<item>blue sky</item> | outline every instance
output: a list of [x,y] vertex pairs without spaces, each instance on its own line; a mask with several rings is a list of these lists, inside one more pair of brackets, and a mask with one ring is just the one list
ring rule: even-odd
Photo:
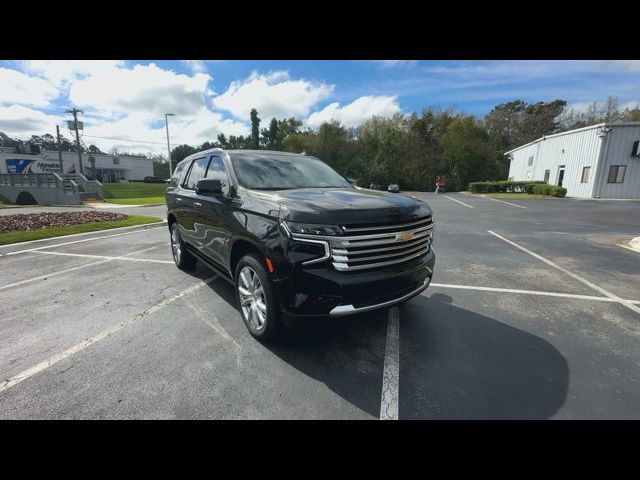
[[563,99],[579,111],[594,101],[603,102],[609,95],[616,96],[621,106],[638,106],[640,101],[640,61],[263,61],[142,61],[0,61],[0,131],[18,137],[55,132],[55,124],[63,125],[65,107],[75,106],[85,111],[85,144],[96,143],[103,151],[115,146],[122,150],[161,153],[164,140],[164,112],[177,113],[170,119],[172,143],[198,144],[215,138],[218,133],[245,134],[249,131],[248,112],[252,106],[257,108],[265,125],[273,115],[279,118],[294,116],[312,128],[327,120],[335,119],[354,127],[373,115],[389,116],[397,113],[408,114],[428,106],[454,109],[481,116],[498,103],[516,99],[532,102]]

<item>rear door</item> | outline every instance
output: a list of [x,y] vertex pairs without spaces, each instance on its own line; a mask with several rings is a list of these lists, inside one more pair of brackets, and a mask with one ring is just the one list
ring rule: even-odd
[[182,207],[183,199],[183,195],[181,191],[181,184],[191,165],[191,161],[185,161],[178,164],[171,178],[165,194],[168,211],[175,216],[179,226],[182,224],[181,220],[184,214],[184,210]]

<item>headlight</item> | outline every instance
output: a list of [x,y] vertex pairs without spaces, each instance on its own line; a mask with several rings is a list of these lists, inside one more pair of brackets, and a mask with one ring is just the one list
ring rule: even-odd
[[341,235],[343,234],[342,230],[339,226],[333,225],[314,224],[283,221],[282,223],[286,231],[287,231],[293,234],[316,235],[323,236],[330,236]]

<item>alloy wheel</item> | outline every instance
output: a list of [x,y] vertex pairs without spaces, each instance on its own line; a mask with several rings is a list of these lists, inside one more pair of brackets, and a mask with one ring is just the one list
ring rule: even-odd
[[262,330],[266,324],[267,316],[267,304],[264,289],[256,272],[250,266],[244,266],[240,271],[237,283],[241,309],[245,321],[253,330],[258,331]]

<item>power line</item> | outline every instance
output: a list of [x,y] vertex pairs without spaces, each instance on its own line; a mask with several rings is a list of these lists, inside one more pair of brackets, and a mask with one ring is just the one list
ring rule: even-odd
[[[153,144],[160,144],[165,145],[165,142],[144,141],[142,140],[127,139],[112,137],[106,137],[96,136],[84,134],[83,137],[94,138],[111,140],[120,141]],[[190,144],[190,146],[197,147],[200,145]]]

